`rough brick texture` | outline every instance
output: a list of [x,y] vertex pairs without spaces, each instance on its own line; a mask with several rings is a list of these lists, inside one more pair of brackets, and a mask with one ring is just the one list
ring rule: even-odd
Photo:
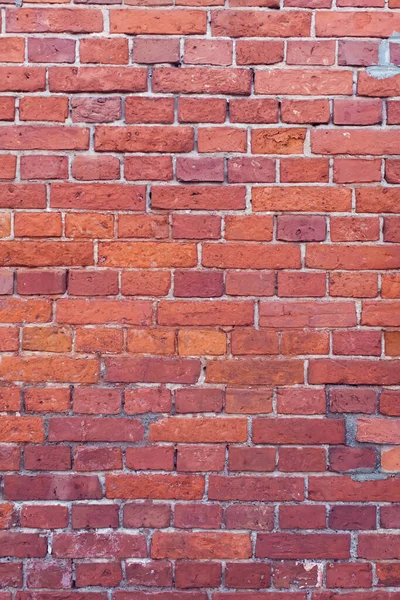
[[0,466],[0,600],[399,600],[400,594],[400,342],[400,58],[400,0],[64,0],[2,0],[0,8]]

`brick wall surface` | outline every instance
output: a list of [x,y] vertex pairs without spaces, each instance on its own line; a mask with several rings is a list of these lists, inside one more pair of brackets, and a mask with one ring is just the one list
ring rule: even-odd
[[400,86],[400,0],[240,0],[136,0],[27,1],[3,2],[1,6],[0,67],[0,352],[0,600],[400,600],[400,568],[400,394]]

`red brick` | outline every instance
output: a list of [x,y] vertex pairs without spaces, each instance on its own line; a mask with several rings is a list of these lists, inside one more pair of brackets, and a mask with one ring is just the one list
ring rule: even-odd
[[342,241],[346,241],[350,242],[357,241],[375,241],[379,239],[380,224],[378,218],[346,217],[331,217],[330,224],[331,238],[333,242]]
[[287,328],[318,327],[347,327],[356,325],[356,319],[354,303],[348,302],[339,302],[336,305],[337,312],[332,313],[332,309],[334,305],[330,302],[294,302],[289,301],[277,303],[270,301],[264,301],[260,306],[260,323],[262,327]]
[[203,254],[202,265],[208,267],[246,269],[297,268],[299,267],[299,249],[293,245],[285,245],[277,244],[273,246],[267,246],[259,244],[250,245],[241,243],[232,243],[223,245],[203,244]]
[[213,215],[197,215],[175,214],[174,213],[172,223],[172,237],[175,239],[217,239],[220,237],[221,227],[221,217]]
[[231,504],[226,510],[226,524],[229,529],[251,529],[272,530],[273,526],[273,511],[272,507],[265,505],[257,506],[242,504]]
[[333,120],[336,125],[372,125],[381,123],[382,119],[382,102],[379,100],[366,99],[352,100],[345,99],[341,100],[334,100],[334,111]]
[[148,359],[146,358],[125,358],[107,359],[106,364],[106,380],[110,382],[121,381],[129,382],[162,383],[194,383],[198,379],[200,368],[200,364],[198,360],[192,359],[157,358],[153,357]]
[[132,558],[136,557],[138,558],[147,556],[146,545],[144,536],[139,534],[121,533],[114,533],[112,538],[106,533],[98,533],[87,532],[83,533],[58,533],[54,535],[53,550],[53,555],[58,558]]
[[338,271],[329,275],[329,292],[331,296],[346,297],[375,297],[378,293],[378,285],[377,276],[372,273],[351,273]]
[[335,46],[333,42],[329,41],[299,41],[301,42],[288,41],[287,48],[287,64],[296,65],[333,65],[335,61]]
[[225,446],[191,446],[178,445],[177,469],[178,471],[187,472],[193,472],[205,470],[208,471],[221,471],[224,469],[225,459]]
[[269,183],[275,181],[276,171],[275,161],[265,157],[249,158],[244,157],[242,158],[231,158],[228,163],[228,181],[231,183]]
[[376,462],[376,452],[371,448],[350,448],[332,447],[329,451],[329,461],[331,470],[339,472],[355,471],[359,469],[374,469]]
[[82,39],[80,42],[80,61],[83,63],[121,64],[127,64],[129,59],[128,50],[128,40],[121,38],[106,38],[104,39]]
[[61,446],[59,447],[51,448],[44,446],[32,446],[25,449],[24,462],[26,470],[61,471],[70,470],[72,466],[70,448]]
[[274,471],[275,467],[275,449],[271,448],[241,448],[231,446],[229,453],[229,470],[233,472],[237,471],[262,472]]
[[95,150],[100,151],[123,152],[190,152],[193,148],[193,129],[190,127],[152,127],[146,126],[139,127],[135,126],[129,127],[108,127],[100,126],[96,128],[95,137]]
[[22,563],[2,563],[0,566],[0,581],[2,587],[22,587],[23,574],[22,569]]
[[301,273],[284,271],[278,273],[278,295],[285,297],[314,297],[325,296],[326,290],[326,278],[325,273]]
[[15,446],[11,445],[0,444],[0,471],[18,471],[20,467],[21,453],[21,449]]
[[124,272],[122,279],[122,294],[129,296],[163,296],[167,295],[171,285],[171,274],[167,271],[157,271],[153,272],[139,271],[134,272]]
[[337,95],[351,95],[352,91],[352,80],[351,73],[344,70],[326,69],[304,69],[293,69],[289,70],[277,69],[265,71],[257,71],[255,75],[255,93],[272,95],[276,94],[291,95],[303,95],[307,96],[336,94]]
[[158,63],[177,63],[179,60],[179,40],[174,38],[147,38],[136,38],[133,49],[133,58],[134,62],[151,64]]
[[260,558],[277,558],[281,559],[294,558],[311,558],[316,559],[322,556],[325,558],[349,558],[350,554],[350,536],[347,534],[284,534],[260,533],[257,536],[256,551],[256,556]]
[[175,577],[176,581],[176,587],[180,589],[186,589],[210,587],[219,587],[221,582],[222,574],[222,567],[219,563],[205,562],[201,562],[185,561],[183,560],[176,563]]
[[378,585],[387,586],[398,585],[399,577],[398,568],[398,564],[395,562],[392,563],[388,562],[383,563],[376,563],[376,573]]
[[10,156],[4,155],[6,156],[0,156],[0,179],[3,180],[14,179],[16,171],[16,156]]
[[335,331],[333,334],[333,353],[340,355],[355,355],[380,356],[381,352],[381,333],[378,331]]
[[351,371],[349,371],[349,359],[313,359],[310,361],[309,382],[315,384],[322,383],[360,385],[360,384],[371,385],[397,385],[399,380],[399,375],[397,370],[399,365],[396,360],[378,362],[373,360],[369,360],[353,359],[351,363]]
[[51,67],[49,70],[49,87],[51,92],[83,93],[88,92],[139,92],[146,91],[147,87],[147,73],[146,69],[134,67],[126,67],[123,69],[114,66],[108,67],[98,67],[86,66],[77,68],[69,67]]
[[[379,246],[365,245],[356,247],[352,246],[328,245],[321,246],[316,244],[307,246],[306,262],[306,266],[313,268],[342,269],[351,270],[388,269],[396,269],[400,264],[400,256],[395,246]],[[349,248],[353,249],[349,253]]]
[[279,37],[308,36],[310,32],[310,15],[299,11],[292,11],[289,16],[272,12],[266,13],[254,11],[250,11],[226,10],[215,11],[212,20],[212,34],[218,36],[227,36],[236,38],[245,37],[252,37],[256,30],[259,37]]
[[82,446],[82,447],[77,446],[74,451],[74,467],[78,472],[104,470],[117,470],[122,468],[122,456],[119,448],[102,448]]
[[312,388],[298,388],[294,389],[288,388],[280,388],[277,392],[277,412],[283,414],[310,414],[323,414],[326,410],[326,401],[324,391]]
[[189,98],[181,97],[178,102],[178,118],[181,123],[223,123],[225,120],[227,103],[225,99],[207,98]]
[[91,504],[91,506],[83,504],[75,504],[72,508],[72,527],[75,529],[113,528],[118,527],[118,504],[104,504],[99,505]]
[[99,97],[95,98],[85,97],[76,97],[71,100],[71,113],[73,122],[78,122],[98,123],[111,122],[120,119],[122,111],[121,110],[121,99],[117,97]]
[[251,133],[251,149],[254,154],[302,154],[306,133],[306,129],[296,128],[289,129],[287,128],[271,128],[267,129],[253,129]]
[[[211,94],[250,95],[250,73],[248,70],[231,68],[227,69],[220,67],[215,68],[211,70],[203,67],[193,67],[182,69],[177,69],[166,67],[156,67],[153,73],[152,84],[152,88],[153,92],[198,94],[206,93]],[[206,13],[201,13],[204,17]],[[187,14],[188,11],[183,11]]]
[[327,182],[329,179],[329,162],[325,159],[281,159],[280,164],[280,181],[286,183],[309,182]]
[[395,27],[397,22],[395,14],[388,14],[379,11],[368,13],[368,24],[365,24],[361,14],[356,12],[338,13],[334,13],[321,11],[318,15],[316,22],[316,30],[317,36],[330,37],[334,37],[340,31],[339,35],[347,37],[359,36],[362,37],[386,37],[391,35],[390,31]]
[[247,440],[247,421],[243,418],[225,418],[221,417],[217,419],[202,418],[198,418],[196,424],[196,430],[193,432],[192,419],[176,418],[172,417],[165,419],[161,419],[150,425],[150,441],[189,442],[189,443],[242,442]]
[[282,332],[281,341],[281,353],[285,355],[290,355],[294,356],[298,355],[307,354],[321,355],[329,353],[329,335],[323,331],[305,331],[293,330]]
[[66,233],[67,237],[76,238],[111,238],[113,234],[114,217],[112,215],[91,213],[66,213]]
[[127,97],[125,104],[125,115],[126,123],[173,123],[174,119],[174,103],[173,98],[153,98]]
[[116,272],[112,271],[77,271],[73,270],[69,272],[68,285],[68,290],[71,295],[86,296],[101,296],[116,295],[118,292],[118,277]]
[[226,280],[226,294],[234,296],[271,296],[274,294],[275,278],[273,272],[263,271],[259,272],[255,271],[238,272],[234,271],[227,271]]
[[363,155],[370,154],[378,156],[382,154],[395,154],[398,149],[398,140],[391,130],[360,129],[356,130],[335,129],[318,129],[311,132],[311,152],[319,154],[336,154]]
[[302,506],[294,505],[281,505],[279,511],[279,524],[281,529],[311,529],[315,530],[320,529],[325,529],[326,523],[326,510],[325,506],[315,505]]
[[288,589],[294,586],[300,588],[316,587],[319,579],[318,565],[316,564],[309,569],[310,565],[302,563],[298,561],[290,561],[286,560],[273,563],[273,584],[279,589]]
[[206,30],[206,16],[203,11],[189,10],[175,10],[172,14],[169,10],[157,9],[150,11],[140,9],[132,10],[122,9],[112,10],[110,22],[110,29],[112,33],[121,33],[153,35],[171,35],[204,34]]
[[7,12],[7,21],[6,26],[7,32],[12,32],[61,33],[65,32],[76,33],[84,33],[101,32],[103,27],[103,20],[101,11],[96,9],[52,8],[24,8],[22,12],[16,9],[9,9]]
[[254,443],[259,444],[265,443],[280,444],[337,444],[344,443],[344,421],[337,420],[333,421],[328,420],[292,418],[285,418],[273,419],[266,417],[262,417],[253,420],[253,439]]
[[14,224],[15,235],[19,237],[60,237],[62,233],[62,226],[61,215],[58,213],[32,213],[34,214],[20,212],[15,215]]
[[177,413],[210,412],[221,412],[222,408],[222,391],[218,389],[207,388],[201,389],[182,388],[175,391],[175,405]]
[[124,525],[128,527],[138,528],[140,527],[163,528],[168,527],[170,523],[170,515],[171,509],[168,504],[154,504],[150,502],[136,502],[132,504],[127,503],[124,507]]
[[184,47],[184,62],[187,64],[207,64],[219,66],[226,66],[232,64],[232,51],[233,45],[230,40],[196,40],[186,39]]
[[248,534],[237,534],[222,532],[188,533],[184,532],[175,533],[157,532],[152,536],[151,551],[152,558],[199,559],[226,558],[248,558],[251,554],[250,538]]
[[400,183],[400,161],[393,159],[386,159],[385,164],[385,179],[390,183]]
[[[372,566],[367,563],[353,563],[349,564],[343,563],[328,563],[326,569],[327,586],[335,588],[368,588],[372,586]],[[342,507],[334,507],[338,509]]]
[[175,326],[190,326],[194,325],[199,326],[236,325],[248,325],[253,323],[253,305],[251,301],[216,301],[209,300],[201,303],[198,301],[161,301],[159,305],[158,316],[158,323],[162,325]]
[[218,181],[222,182],[224,179],[224,163],[223,159],[215,158],[200,158],[196,159],[182,158],[177,158],[177,178],[182,181]]
[[270,587],[271,573],[271,568],[269,564],[256,564],[248,562],[250,563],[229,563],[226,565],[225,580],[227,587],[231,588],[246,589],[261,589]]
[[174,468],[174,450],[172,446],[167,447],[159,447],[137,448],[128,448],[126,454],[126,461],[127,467],[135,471],[146,470],[172,471]]
[[174,283],[174,293],[175,297],[202,297],[209,298],[221,296],[223,292],[223,278],[221,273],[202,271],[197,272],[185,271],[177,271],[175,272]]
[[245,152],[247,147],[247,130],[234,127],[220,127],[218,128],[199,128],[198,133],[198,152],[205,152],[214,153],[217,152]]
[[32,528],[57,529],[67,527],[68,523],[68,509],[66,506],[58,505],[39,505],[37,504],[33,505],[23,504],[21,511],[21,524],[23,527]]
[[27,586],[30,588],[38,588],[65,589],[71,588],[72,583],[72,571],[71,566],[60,561],[42,562],[37,562],[31,561],[27,567]]
[[2,412],[19,412],[21,405],[21,392],[19,388],[15,386],[0,387],[0,408]]
[[54,417],[50,423],[48,437],[49,441],[56,442],[66,441],[89,442],[109,441],[110,442],[135,442],[143,440],[143,427],[138,420],[128,419],[120,419],[101,417],[87,417],[83,418],[77,417],[71,417],[67,418],[59,417]]
[[46,127],[39,125],[20,125],[16,126],[3,126],[0,137],[0,148],[6,150],[87,150],[89,146],[89,133],[87,128],[67,127],[60,126]]
[[332,529],[339,530],[368,530],[376,528],[376,508],[373,506],[361,506],[339,505],[337,506],[331,506],[329,514],[329,525]]
[[128,181],[153,180],[167,181],[172,179],[172,162],[170,157],[158,156],[149,157],[141,156],[139,157],[126,157],[124,164],[124,170],[125,176]]
[[358,41],[354,40],[339,40],[338,45],[338,64],[346,66],[360,66],[365,67],[377,64],[378,62],[378,55],[379,41],[370,41],[366,42],[365,40]]
[[2,120],[7,121],[13,121],[15,112],[15,99],[10,96],[0,96],[0,116]]
[[332,388],[329,393],[330,403],[330,410],[333,412],[337,412],[374,413],[376,408],[376,391],[369,388]]
[[283,99],[281,103],[281,118],[283,123],[295,123],[299,124],[312,123],[328,123],[330,116],[330,110],[329,103],[326,99],[314,100],[293,100]]
[[201,499],[204,491],[204,479],[202,476],[176,475],[169,474],[153,475],[142,474],[140,475],[106,475],[106,498],[169,499],[180,499],[184,500],[197,499]]
[[127,390],[125,394],[125,409],[128,414],[141,414],[149,412],[169,412],[171,407],[171,395],[169,390],[160,387],[158,388],[144,388],[135,390],[131,389]]
[[37,155],[33,156],[21,156],[20,167],[21,179],[25,180],[38,179],[63,179],[67,177],[68,171],[68,158],[64,156],[56,156]]
[[89,352],[122,352],[124,344],[122,329],[114,329],[106,327],[92,327],[88,328],[76,328],[75,349],[76,351]]
[[222,519],[222,507],[216,504],[211,504],[207,506],[184,504],[177,504],[175,507],[175,519],[174,523],[175,527],[185,529],[199,528],[210,529],[217,529],[221,527]]
[[261,187],[253,188],[252,195],[252,205],[255,212],[263,211],[304,212],[344,212],[350,209],[351,196],[349,189],[341,188],[324,188],[324,196],[322,199],[319,187],[293,186],[286,186],[282,187]]
[[30,92],[45,91],[45,69],[38,67],[27,68],[18,66],[7,67],[3,66],[0,69],[1,78],[0,91],[5,92]]
[[241,40],[236,41],[236,61],[238,65],[248,65],[261,64],[261,65],[278,63],[282,61],[284,52],[284,47],[281,41],[242,40]]
[[98,299],[60,299],[57,305],[57,317],[59,323],[80,324],[84,325],[109,323],[136,325],[145,325],[150,323],[151,315],[151,305],[146,301],[116,300]]
[[261,123],[274,123],[278,122],[278,104],[276,100],[268,99],[258,100],[260,99],[234,99],[229,102],[230,116],[231,123]]
[[87,156],[78,156],[74,158],[72,169],[72,174],[75,179],[82,180],[99,180],[120,179],[120,165],[119,161],[116,157],[108,156],[93,157]]
[[71,63],[75,62],[75,40],[71,39],[53,38],[32,38],[28,38],[28,58],[30,62],[37,63]]
[[168,587],[172,585],[172,566],[170,562],[166,561],[154,561],[146,563],[128,561],[126,567],[126,577],[129,585],[136,585],[150,587]]
[[20,475],[8,475],[4,477],[5,489],[5,498],[15,500],[62,500],[99,499],[102,495],[99,481],[97,476],[84,476],[72,474],[55,475],[53,474],[42,474],[34,476]]
[[293,473],[294,472],[322,472],[326,470],[326,453],[324,448],[297,448],[291,447],[285,448],[281,447],[279,450],[279,469],[283,472]]
[[33,96],[29,97],[25,97],[21,99],[19,109],[20,119],[23,121],[47,121],[64,122],[68,115],[68,99],[63,97],[48,97]]
[[101,562],[97,563],[92,561],[89,563],[75,563],[76,587],[99,586],[105,587],[118,585],[122,579],[122,569],[120,563],[116,562]]
[[250,328],[240,329],[238,328],[232,332],[231,343],[232,354],[237,355],[257,355],[278,354],[278,337],[275,332],[266,330],[256,331]]

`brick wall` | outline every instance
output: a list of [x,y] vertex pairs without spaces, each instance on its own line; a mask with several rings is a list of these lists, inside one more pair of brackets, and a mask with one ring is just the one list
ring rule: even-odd
[[0,600],[397,600],[400,596],[400,480],[400,331],[400,187],[400,89],[399,0],[283,0],[176,0],[105,1],[8,3],[1,3],[0,70],[0,351],[0,471]]

